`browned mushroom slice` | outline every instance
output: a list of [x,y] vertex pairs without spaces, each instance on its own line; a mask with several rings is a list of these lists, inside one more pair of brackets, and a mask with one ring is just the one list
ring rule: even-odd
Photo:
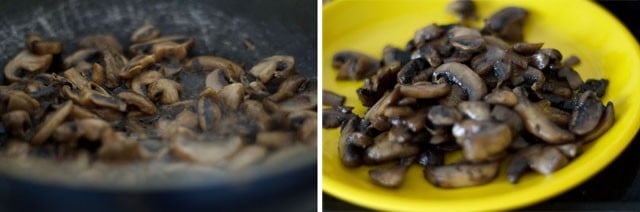
[[222,118],[222,112],[218,103],[211,98],[206,96],[202,97],[198,100],[197,113],[198,113],[199,125],[202,130],[205,131],[211,130],[216,122]]
[[507,173],[509,181],[513,184],[517,183],[521,176],[529,170],[529,165],[528,161],[525,157],[518,153],[517,153],[512,156],[508,166],[507,169]]
[[497,175],[499,168],[499,164],[496,162],[489,162],[491,163],[469,164],[462,163],[433,167],[425,167],[424,174],[425,178],[433,185],[442,188],[457,188],[481,185],[486,184],[494,180]]
[[25,41],[27,49],[33,53],[38,55],[57,54],[61,53],[62,49],[62,43],[60,42],[52,41],[48,41],[44,40],[41,36],[33,34],[26,36],[26,41]]
[[433,76],[435,80],[442,76],[446,77],[449,82],[455,84],[459,86],[464,90],[466,94],[468,99],[472,101],[479,100],[487,93],[487,88],[482,78],[467,66],[461,63],[451,62],[452,63],[447,63],[440,66],[434,71]]
[[416,46],[421,46],[425,43],[423,42],[429,41],[435,39],[439,37],[443,34],[444,30],[440,27],[434,24],[430,25],[425,27],[415,32],[415,35],[413,41]]
[[370,146],[366,150],[366,156],[369,160],[380,163],[396,159],[415,155],[419,153],[419,147],[412,143],[408,142],[404,142],[400,143],[391,138],[388,134],[382,134],[378,136],[383,136],[388,137]]
[[122,54],[123,50],[121,45],[116,38],[111,35],[99,34],[85,37],[78,42],[78,47],[82,49],[96,49],[100,51],[107,52],[111,54]]
[[407,166],[392,166],[394,167],[381,168],[373,169],[369,171],[369,176],[371,180],[375,183],[384,187],[391,188],[398,188],[404,181],[406,173],[409,167]]
[[219,69],[213,71],[208,74],[207,75],[205,79],[205,86],[212,89],[217,92],[218,92],[224,88],[222,87],[224,87],[229,84],[229,83],[225,77],[223,71]]
[[139,74],[145,69],[152,65],[156,62],[156,57],[152,55],[138,55],[130,60],[119,74],[119,76],[123,78],[124,79],[130,79],[135,77]]
[[159,100],[160,104],[169,104],[174,103],[180,100],[179,94],[182,90],[182,86],[178,83],[172,80],[161,78],[149,84],[148,89],[148,95],[151,99],[155,100]]
[[511,130],[512,134],[515,136],[519,133],[521,132],[524,127],[523,125],[523,121],[519,114],[511,109],[504,106],[499,105],[495,105],[491,112],[491,117],[495,120],[502,123],[507,124]]
[[273,77],[280,78],[285,78],[295,74],[296,73],[295,66],[295,61],[293,57],[280,55],[276,55],[266,58],[262,59],[259,63],[252,67],[249,72],[261,82],[266,83],[270,81]]
[[307,80],[306,78],[300,75],[294,75],[284,80],[280,85],[277,91],[277,92],[270,96],[268,97],[272,100],[278,102],[284,99],[294,96],[298,90],[300,86],[304,84]]
[[477,52],[485,47],[485,42],[482,36],[478,30],[461,26],[457,26],[448,31],[448,36],[450,40],[451,45],[456,48],[463,51],[468,52]]
[[233,111],[236,111],[240,105],[244,97],[245,91],[243,85],[240,83],[233,83],[226,86],[221,90],[219,94],[223,102],[226,107]]
[[67,101],[56,111],[47,116],[44,121],[42,121],[38,128],[35,134],[31,139],[31,143],[37,145],[42,143],[47,140],[50,136],[56,129],[65,119],[71,111],[73,104],[71,101]]
[[571,89],[575,90],[579,88],[583,83],[583,81],[579,74],[576,71],[569,67],[565,67],[558,71],[558,77],[562,79],[562,78],[566,79]]
[[368,55],[359,52],[351,51],[343,51],[336,53],[333,57],[332,67],[338,68],[337,80],[361,80],[374,74],[378,70],[379,66],[379,61]]
[[91,141],[99,141],[102,137],[104,132],[108,130],[112,130],[110,124],[103,120],[99,119],[82,119],[63,123],[57,127],[51,136],[57,141],[67,143],[74,143],[82,138]]
[[23,110],[31,114],[40,107],[40,103],[35,99],[29,95],[21,91],[11,90],[6,93],[6,95],[2,96],[2,106],[6,112],[18,110]]
[[390,65],[394,63],[398,63],[401,65],[406,64],[410,59],[410,53],[394,47],[389,45],[388,45],[384,47],[383,52],[383,63],[386,67],[386,65]]
[[538,172],[543,174],[548,175],[564,167],[569,163],[569,159],[560,151],[556,148],[552,146],[535,145],[522,150],[522,155],[527,159],[530,167],[534,170]]
[[200,56],[192,59],[186,64],[186,68],[193,70],[212,71],[217,69],[221,69],[225,74],[228,80],[233,83],[237,82],[241,82],[244,77],[244,71],[241,66],[231,61],[224,58],[212,56]]
[[489,120],[491,119],[490,110],[490,105],[487,103],[479,101],[466,101],[459,103],[458,107],[457,107],[459,111],[467,117],[474,120],[483,121]]
[[9,134],[16,138],[24,139],[25,135],[25,131],[31,127],[31,119],[28,112],[21,110],[16,110],[9,112],[2,115],[2,123],[7,130]]
[[346,121],[350,119],[353,115],[351,112],[353,108],[351,107],[340,107],[336,108],[329,108],[323,109],[322,116],[323,114],[322,123],[323,128],[333,128],[340,127],[344,121]]
[[608,102],[604,110],[601,118],[597,126],[591,131],[580,138],[580,141],[587,143],[596,139],[605,133],[613,124],[615,120],[615,114],[613,104],[612,102]]
[[554,146],[566,156],[569,158],[574,158],[579,154],[581,153],[582,148],[582,144],[578,142],[574,143],[571,143]]
[[161,73],[157,71],[148,71],[141,74],[140,74],[132,80],[131,81],[131,87],[132,91],[138,94],[143,95],[147,95],[147,86],[150,84],[155,82],[163,77],[162,73]]
[[[311,112],[312,116],[308,117],[306,117],[302,123],[298,126],[297,136],[296,136],[298,141],[307,144],[314,146],[318,145],[317,144],[317,116],[315,112]],[[363,134],[362,137],[366,137]],[[362,139],[367,139],[368,137],[364,138]]]
[[73,106],[69,115],[70,119],[76,120],[79,119],[97,119],[99,118],[97,115],[86,109],[77,105],[73,105]]
[[517,96],[510,90],[494,89],[491,93],[487,94],[484,98],[484,101],[490,104],[502,105],[510,107],[515,106],[518,102]]
[[256,134],[256,141],[255,139],[256,144],[269,148],[282,148],[291,145],[295,140],[296,135],[295,132],[281,131],[268,131],[266,132],[260,132]]
[[569,130],[578,135],[584,135],[588,133],[594,129],[598,124],[604,111],[604,107],[593,91],[587,91],[581,94],[580,94],[577,100],[576,106],[571,116],[571,121],[569,125]]
[[385,109],[399,100],[401,96],[400,94],[399,87],[394,88],[392,91],[387,93],[371,107],[369,109],[364,115],[364,119],[372,121],[375,117],[383,115]]
[[413,97],[417,99],[422,99],[435,98],[445,96],[449,94],[451,90],[451,86],[445,83],[435,84],[428,82],[417,82],[411,85],[400,85],[399,88],[401,95],[406,96]]
[[360,123],[360,118],[356,117],[351,117],[342,127],[340,133],[340,137],[338,143],[338,150],[340,159],[343,165],[347,167],[356,167],[362,165],[363,159],[364,149],[352,143],[352,139],[349,139],[349,135],[357,130],[358,126]]
[[121,142],[107,142],[100,147],[97,152],[98,156],[102,161],[117,162],[122,162],[140,160],[150,158],[152,154],[142,147],[141,143],[137,142],[127,141]]
[[346,97],[327,90],[323,90],[322,101],[323,101],[323,105],[326,106],[338,107],[343,105],[346,99]]
[[278,110],[286,112],[291,112],[303,110],[307,110],[316,108],[317,104],[317,96],[315,90],[313,91],[304,92],[290,98],[284,100],[278,103]]
[[571,118],[571,114],[567,112],[557,108],[553,107],[550,105],[550,101],[546,100],[542,100],[540,101],[535,103],[535,106],[539,108],[539,110],[544,112],[551,122],[555,123],[555,124],[564,128],[566,128],[567,127],[569,123]]
[[496,63],[504,58],[506,54],[505,50],[495,46],[487,46],[486,51],[477,55],[477,56],[473,57],[470,64],[474,71],[480,75],[484,75],[488,73],[493,68]]
[[100,91],[92,90],[88,84],[81,90],[80,95],[80,104],[84,106],[93,105],[107,108],[115,110],[122,112],[126,112],[126,103],[117,98],[113,97],[104,91]]
[[513,41],[517,42],[523,40],[522,29],[525,21],[528,15],[528,11],[522,8],[516,7],[507,7],[495,13],[492,16],[485,20],[485,25],[483,29],[483,32],[495,35],[508,41]]
[[444,165],[444,152],[441,151],[434,148],[429,148],[424,150],[419,154],[417,159],[417,163],[423,166],[440,166]]
[[53,56],[49,54],[45,55],[37,55],[33,54],[26,50],[24,50],[19,53],[11,60],[8,62],[4,68],[4,74],[6,79],[10,82],[16,82],[21,81],[22,77],[27,74],[21,71],[36,72],[46,70],[48,69],[52,61]]
[[96,57],[100,55],[100,52],[96,49],[81,49],[66,57],[63,62],[65,68],[77,67],[78,66],[83,63],[88,63],[87,60]]
[[239,151],[243,145],[242,138],[234,136],[227,139],[214,141],[192,141],[183,137],[178,137],[172,145],[171,150],[172,155],[179,159],[192,162],[206,164],[215,164],[229,158]]
[[142,112],[149,115],[153,115],[157,113],[157,109],[155,105],[148,99],[142,95],[131,92],[126,91],[118,94],[117,96],[128,104],[131,105],[135,106],[137,108]]
[[262,161],[268,154],[268,150],[264,147],[257,145],[251,145],[243,148],[232,157],[229,162],[227,166],[229,170],[235,171],[242,170],[246,168],[256,164]]
[[151,24],[145,24],[139,28],[134,31],[131,36],[130,39],[132,43],[141,43],[149,41],[158,38],[160,35],[160,30],[153,25]]
[[484,122],[472,120],[466,120],[454,125],[452,129],[452,134],[456,137],[456,141],[462,146],[464,158],[470,161],[482,161],[490,159],[500,154],[510,145],[512,138],[512,133],[507,124],[501,124],[490,122]]
[[110,53],[106,53],[104,56],[105,69],[104,69],[106,81],[105,86],[109,88],[115,88],[120,85],[120,74],[127,63],[128,60],[121,54]]
[[475,3],[471,0],[457,0],[452,2],[447,5],[447,11],[455,15],[460,21],[471,20],[475,20],[478,18],[476,14],[476,7]]
[[192,47],[194,43],[194,38],[187,38],[183,43],[177,43],[173,41],[169,41],[161,42],[152,45],[151,51],[153,55],[157,60],[168,59],[176,60],[178,61],[184,59],[187,55],[189,51]]
[[455,108],[441,105],[437,105],[430,108],[428,114],[428,118],[431,122],[433,124],[437,126],[450,126],[462,119],[462,114],[457,110]]
[[88,81],[88,80],[83,77],[81,73],[74,68],[71,68],[63,72],[64,77],[72,84],[78,89],[82,89]]
[[539,50],[543,45],[543,43],[528,43],[520,42],[522,43],[517,43],[513,45],[512,49],[516,52],[521,54],[528,55],[532,54]]
[[514,93],[518,96],[518,103],[513,109],[523,118],[526,129],[535,136],[549,143],[556,144],[570,142],[575,140],[575,135],[569,131],[561,128],[549,120],[545,113],[529,101],[523,88],[519,87],[514,89]]

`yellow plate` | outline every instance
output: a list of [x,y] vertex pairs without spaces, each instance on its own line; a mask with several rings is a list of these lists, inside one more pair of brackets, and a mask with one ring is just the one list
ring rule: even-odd
[[[476,1],[480,17],[486,18],[504,6],[520,6],[530,10],[530,15],[525,30],[525,40],[531,42],[544,42],[546,47],[558,48],[566,57],[575,53],[583,62],[576,68],[583,78],[606,78],[611,80],[604,101],[614,101],[617,122],[606,134],[586,148],[584,153],[566,167],[549,176],[531,173],[523,177],[518,184],[513,185],[508,182],[503,166],[500,176],[492,183],[482,186],[450,190],[434,188],[423,177],[421,168],[417,166],[411,168],[402,187],[396,190],[385,189],[372,184],[367,176],[368,168],[347,169],[340,164],[337,148],[339,129],[323,130],[323,188],[327,193],[355,204],[375,209],[396,211],[457,210],[500,210],[520,207],[546,199],[572,188],[595,174],[616,158],[632,139],[639,127],[640,87],[640,66],[638,44],[624,26],[605,10],[589,1],[549,1],[525,0],[519,1]],[[361,105],[355,91],[363,82],[335,82],[336,72],[331,66],[331,56],[339,50],[348,49],[361,51],[380,58],[383,47],[388,43],[403,48],[416,30],[433,22],[443,24],[455,22],[454,17],[444,11],[448,1],[395,0],[382,1],[345,0],[331,3],[323,7],[323,88],[347,96],[346,105],[356,106],[355,113],[362,115],[365,110]],[[476,26],[483,26],[479,21]]]

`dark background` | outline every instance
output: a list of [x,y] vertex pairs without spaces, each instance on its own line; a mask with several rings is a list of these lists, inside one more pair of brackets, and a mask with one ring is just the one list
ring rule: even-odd
[[[563,194],[541,203],[526,208],[520,209],[525,211],[554,210],[571,210],[590,211],[595,210],[636,211],[640,210],[640,137],[637,133],[634,140],[617,159],[598,174],[579,186]],[[622,21],[633,34],[638,41],[640,37],[640,23],[638,23],[640,12],[640,1],[600,1],[599,4],[615,15],[618,19]],[[323,195],[323,202],[324,210],[329,211],[357,211],[368,210],[342,201],[324,193]],[[590,18],[588,17],[575,17],[578,18]]]

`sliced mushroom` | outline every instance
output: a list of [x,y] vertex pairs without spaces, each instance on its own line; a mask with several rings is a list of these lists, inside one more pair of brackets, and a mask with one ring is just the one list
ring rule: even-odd
[[508,125],[489,122],[484,122],[472,120],[466,120],[454,125],[452,129],[452,134],[456,137],[456,141],[462,146],[464,158],[467,160],[476,162],[479,161],[484,161],[496,157],[506,149],[510,145],[512,138],[512,133]]
[[508,90],[502,90],[494,89],[491,93],[487,94],[484,98],[484,101],[490,104],[497,104],[506,106],[510,107],[515,106],[518,102],[518,100],[516,96],[512,91]]
[[574,133],[578,135],[584,135],[588,133],[596,127],[600,121],[602,115],[604,110],[604,107],[593,91],[587,91],[579,95],[578,99],[577,104],[571,116],[571,121],[569,125],[569,130]]
[[5,112],[8,112],[18,110],[23,110],[31,114],[40,107],[40,103],[35,99],[29,95],[21,91],[11,90],[6,93],[2,98],[2,106]]
[[516,184],[523,174],[527,172],[529,169],[529,164],[527,158],[526,158],[521,154],[517,154],[519,153],[513,155],[511,159],[507,168],[507,173],[509,181],[513,184]]
[[249,73],[250,73],[260,81],[260,82],[265,83],[269,82],[273,78],[281,78],[290,76],[296,74],[295,65],[295,61],[293,57],[289,56],[279,55],[275,55],[264,59],[250,69]]
[[223,88],[220,92],[220,96],[223,101],[225,106],[231,110],[236,111],[240,105],[244,97],[245,91],[243,85],[240,83],[233,83],[223,87]]
[[445,96],[449,94],[451,90],[451,86],[445,83],[435,84],[428,82],[417,82],[411,85],[400,85],[399,88],[400,93],[404,96],[412,97],[418,99],[422,99],[435,98]]
[[497,62],[505,58],[507,51],[499,47],[492,45],[488,45],[486,48],[486,52],[481,53],[474,57],[472,59],[470,64],[474,71],[480,75],[484,75],[488,73],[495,66]]
[[516,52],[521,54],[528,55],[532,54],[539,50],[543,45],[543,43],[527,43],[521,42],[513,45],[512,49]]
[[157,113],[158,112],[156,107],[155,106],[150,100],[143,96],[139,94],[131,92],[126,91],[118,94],[117,96],[128,104],[131,105],[135,106],[137,108],[142,112],[149,115],[153,115]]
[[561,128],[549,120],[547,116],[537,107],[534,106],[528,99],[523,88],[519,87],[514,89],[514,93],[518,96],[518,103],[513,109],[523,118],[526,129],[535,136],[549,143],[556,144],[570,142],[575,140],[575,135],[567,130]]
[[31,144],[39,145],[46,141],[56,129],[65,119],[70,113],[73,106],[73,104],[71,101],[67,101],[56,111],[47,116],[45,120],[41,122],[41,123],[37,129],[38,129],[35,134],[31,139]]
[[441,105],[437,105],[430,108],[428,114],[428,118],[431,122],[433,124],[437,126],[450,126],[462,119],[462,114],[457,110],[455,108]]
[[477,30],[465,27],[460,26],[456,26],[448,31],[448,35],[451,45],[456,48],[463,51],[468,52],[476,52],[483,49],[485,46],[485,42],[481,34]]
[[474,72],[470,68],[463,64],[453,62],[447,63],[440,66],[434,71],[433,75],[434,79],[436,79],[442,76],[446,77],[449,82],[457,85],[461,87],[465,92],[469,100],[473,101],[481,99],[487,92],[487,88],[482,79]]
[[444,165],[444,152],[434,148],[429,148],[427,149],[422,151],[419,155],[417,159],[418,164],[422,165],[423,166],[440,166]]
[[348,107],[339,107],[337,108],[323,109],[322,115],[323,113],[322,124],[323,128],[333,128],[340,127],[344,121],[346,121],[350,119],[353,115],[350,111],[354,108]]
[[105,69],[104,69],[106,81],[104,85],[109,88],[114,88],[120,85],[120,74],[126,65],[128,60],[121,54],[109,53],[104,54]]
[[243,145],[243,140],[239,137],[231,137],[224,140],[204,142],[205,141],[192,141],[183,137],[178,137],[172,145],[171,150],[172,155],[179,159],[204,164],[215,164],[229,158],[239,151]]
[[323,105],[326,106],[339,107],[343,105],[346,99],[346,97],[335,93],[331,91],[323,90],[322,101],[323,99]]
[[88,82],[88,80],[83,77],[80,72],[78,72],[75,68],[71,68],[67,70],[66,69],[63,74],[66,79],[78,89],[82,89]]
[[342,51],[335,54],[333,58],[332,66],[339,69],[337,76],[337,80],[361,80],[374,74],[379,67],[379,61],[370,56],[359,52],[351,51]]
[[227,166],[230,170],[236,171],[241,170],[256,164],[260,162],[267,156],[268,150],[264,147],[257,145],[251,145],[243,148],[234,155],[230,160]]
[[195,70],[208,71],[212,71],[217,69],[221,69],[225,74],[228,80],[233,83],[237,82],[241,82],[241,79],[244,78],[244,71],[241,66],[231,61],[224,58],[212,56],[199,56],[187,62],[186,67],[188,69]]
[[489,162],[491,163],[469,164],[462,163],[433,167],[426,167],[424,171],[424,175],[427,180],[436,187],[445,188],[457,188],[481,185],[488,183],[494,180],[497,175],[499,168],[499,164],[496,162]]
[[179,43],[172,41],[159,42],[152,45],[151,51],[153,56],[158,60],[167,59],[174,60],[178,61],[184,59],[187,55],[194,43],[194,38],[187,38],[183,43]]
[[99,119],[99,117],[97,115],[86,109],[77,105],[73,105],[73,106],[70,112],[69,117],[74,120],[83,119]]
[[476,7],[475,3],[471,0],[457,0],[452,2],[447,5],[447,11],[455,15],[460,21],[471,20],[475,20],[478,18],[476,14]]
[[52,55],[49,54],[45,55],[37,55],[33,54],[26,50],[24,50],[19,53],[11,60],[7,63],[4,69],[4,74],[6,79],[10,82],[16,82],[21,81],[22,77],[27,74],[21,72],[21,71],[36,72],[43,71],[48,69],[52,61]]
[[205,86],[212,89],[217,92],[221,91],[225,86],[229,84],[229,83],[225,77],[223,71],[219,69],[217,69],[207,74],[205,81]]
[[311,109],[316,108],[317,104],[317,96],[315,91],[310,91],[312,92],[304,92],[290,98],[284,100],[279,103],[278,104],[278,110],[286,112],[290,112],[303,110],[307,110]]
[[490,110],[490,105],[484,102],[478,101],[465,101],[458,104],[458,110],[467,117],[474,120],[483,121],[489,120],[491,119]]
[[160,104],[171,104],[179,101],[180,99],[179,93],[181,92],[182,86],[178,83],[172,80],[161,78],[149,84],[148,89],[148,95],[151,99],[155,100],[159,100]]
[[347,121],[342,127],[340,137],[338,143],[338,150],[340,159],[343,165],[347,167],[356,167],[360,166],[363,162],[364,149],[355,145],[351,143],[351,139],[348,139],[350,134],[356,131],[358,127],[360,120],[358,117],[353,117]]
[[569,159],[560,151],[552,146],[534,145],[523,150],[521,154],[527,159],[530,167],[534,170],[538,172],[543,174],[548,175],[564,167],[569,163]]
[[222,115],[222,111],[219,106],[217,102],[213,99],[205,96],[206,97],[202,97],[198,100],[197,113],[198,113],[199,125],[202,130],[205,131],[211,130],[216,122],[221,119]]
[[277,92],[270,96],[268,98],[272,100],[278,102],[287,98],[294,96],[297,92],[300,86],[308,80],[304,77],[300,75],[294,75],[284,80],[280,85],[277,91]]
[[145,24],[139,28],[134,31],[131,36],[130,39],[132,43],[141,43],[149,41],[158,38],[160,35],[160,30],[153,25],[151,24]]
[[82,63],[88,63],[87,61],[91,59],[91,58],[95,58],[102,55],[100,53],[97,49],[81,49],[66,57],[63,62],[64,63],[64,67],[67,68],[75,67],[81,64]]
[[444,30],[440,27],[434,24],[425,27],[415,32],[415,37],[414,35],[413,43],[417,46],[421,46],[425,43],[424,42],[432,40],[437,38],[441,36],[444,32]]
[[[419,149],[416,145],[409,142],[404,142],[400,143],[390,138],[392,136],[384,136],[388,139],[383,139],[382,141],[375,143],[366,149],[366,158],[372,161],[380,163],[396,159],[415,155],[419,153]],[[383,136],[385,135],[378,135]]]
[[579,74],[574,70],[567,66],[558,71],[558,77],[566,79],[571,89],[575,90],[576,89],[580,88],[580,87],[583,83],[583,81]]
[[524,127],[523,124],[524,124],[522,119],[518,113],[507,107],[499,105],[495,105],[497,106],[494,106],[491,112],[491,116],[493,120],[503,123],[508,125],[511,130],[512,134],[515,136],[519,133],[521,132]]
[[138,55],[130,60],[119,74],[120,77],[124,79],[130,79],[135,77],[147,68],[156,63],[156,57],[152,55]]
[[73,143],[77,142],[80,138],[90,141],[99,141],[107,130],[112,130],[110,124],[103,120],[99,119],[82,119],[63,123],[57,127],[53,133],[52,136],[56,141],[60,142],[69,143]]
[[296,135],[295,132],[281,131],[269,131],[267,132],[260,132],[256,134],[256,144],[269,148],[282,148],[291,145],[295,140]]
[[148,71],[139,75],[131,81],[131,85],[132,91],[138,94],[143,95],[147,95],[147,86],[157,81],[163,77],[162,73],[161,73],[157,71]]
[[9,112],[2,115],[2,123],[7,130],[8,130],[8,134],[16,138],[20,139],[24,139],[25,135],[25,131],[31,127],[31,119],[28,112],[23,110],[16,110]]
[[26,36],[26,48],[34,54],[38,55],[57,54],[61,53],[62,49],[62,43],[60,42],[52,41],[48,41],[44,40],[41,36],[33,34]]
[[122,162],[139,160],[146,159],[151,157],[151,153],[146,150],[139,142],[126,141],[122,142],[107,142],[100,147],[97,152],[99,157],[101,161],[118,162]]
[[409,167],[400,165],[391,167],[373,169],[369,171],[369,175],[373,182],[384,187],[391,188],[398,188],[404,181],[406,173]]
[[485,20],[485,27],[483,28],[483,32],[495,35],[508,41],[513,41],[518,42],[523,40],[522,30],[524,22],[528,15],[528,11],[522,8],[516,7],[507,7],[495,13],[492,16]]
[[569,158],[574,158],[579,154],[581,153],[582,144],[578,142],[574,143],[571,143],[554,146],[566,156]]
[[410,59],[410,53],[394,47],[389,45],[388,45],[384,47],[383,52],[383,64],[386,65],[390,65],[394,63],[398,63],[402,65],[406,64]]
[[580,140],[581,141],[586,143],[592,141],[596,139],[605,133],[613,124],[615,120],[615,114],[613,104],[612,102],[608,102],[604,110],[600,120],[597,126],[591,131],[583,136]]

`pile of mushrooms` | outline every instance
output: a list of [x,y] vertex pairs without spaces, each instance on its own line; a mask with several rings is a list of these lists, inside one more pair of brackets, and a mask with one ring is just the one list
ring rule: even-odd
[[[345,167],[377,166],[369,171],[371,181],[384,187],[397,188],[401,185],[410,166],[415,163],[424,167],[424,178],[436,187],[455,188],[482,185],[490,182],[498,175],[501,162],[508,159],[507,173],[511,182],[516,183],[522,175],[531,170],[547,175],[559,170],[580,154],[582,146],[602,135],[614,123],[614,111],[612,102],[603,105],[600,98],[604,95],[608,80],[583,80],[573,68],[580,60],[574,56],[565,59],[557,49],[543,48],[543,43],[523,43],[522,27],[529,13],[525,9],[508,6],[485,20],[485,28],[479,30],[460,24],[440,25],[432,24],[418,30],[404,49],[388,46],[383,49],[383,58],[379,60],[365,54],[353,51],[342,51],[335,54],[332,65],[338,70],[338,80],[364,80],[364,86],[356,90],[362,104],[368,108],[363,118],[352,112],[352,107],[344,106],[344,97],[328,91],[323,92],[323,128],[342,128],[338,144],[339,156]],[[475,18],[475,5],[470,1],[457,1],[449,8],[463,18]],[[445,154],[462,154],[460,161],[445,163]]]
[[258,164],[275,152],[300,145],[316,148],[316,83],[296,72],[294,57],[277,54],[259,61],[247,72],[238,64],[225,58],[207,55],[191,57],[189,53],[194,45],[194,38],[183,36],[164,36],[154,25],[145,25],[131,34],[131,45],[126,50],[114,36],[103,34],[89,36],[79,40],[76,51],[62,58],[62,43],[45,39],[35,34],[26,37],[26,49],[17,54],[4,68],[4,81],[0,87],[0,105],[1,127],[0,154],[9,157],[30,156],[49,156],[59,159],[73,158],[88,153],[93,160],[104,162],[127,162],[156,160],[196,163],[237,170]]

